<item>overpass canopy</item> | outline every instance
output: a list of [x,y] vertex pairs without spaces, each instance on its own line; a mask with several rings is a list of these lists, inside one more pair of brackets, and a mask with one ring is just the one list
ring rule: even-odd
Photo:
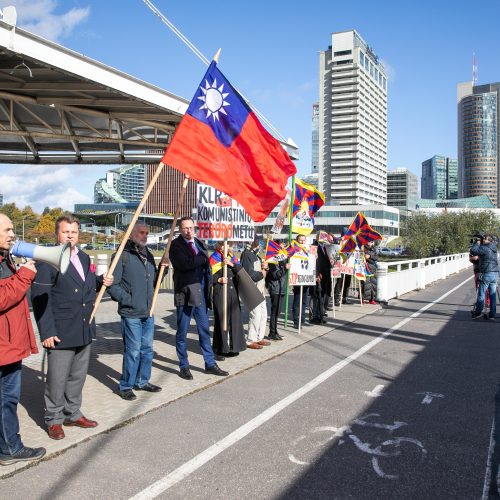
[[[17,15],[13,6],[0,10],[0,163],[77,164],[113,164],[154,163],[160,160],[166,147],[189,104],[187,100],[17,27],[16,22]],[[291,139],[285,141],[278,138],[292,159],[298,159],[298,148]]]
[[98,164],[150,163],[159,160],[188,105],[187,100],[14,26],[16,21],[5,15],[0,20],[0,163],[75,164],[79,163]]

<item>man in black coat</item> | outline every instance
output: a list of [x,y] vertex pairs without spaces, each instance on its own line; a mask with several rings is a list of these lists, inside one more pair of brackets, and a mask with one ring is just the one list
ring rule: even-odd
[[66,273],[63,275],[47,263],[37,263],[37,275],[31,289],[33,309],[43,347],[47,350],[48,370],[44,397],[45,401],[45,420],[50,438],[59,440],[65,437],[62,425],[86,428],[97,427],[97,422],[88,419],[81,413],[82,393],[88,369],[92,341],[96,334],[95,321],[89,323],[96,296],[96,290],[103,282],[107,287],[112,284],[112,277],[105,278],[97,277],[90,269],[90,258],[77,248],[80,223],[75,216],[61,216],[55,223],[56,240],[60,244],[71,243],[71,262]]
[[228,372],[221,370],[216,363],[211,344],[211,338],[209,329],[208,310],[211,306],[211,287],[212,283],[211,268],[206,245],[200,240],[195,237],[194,220],[190,217],[183,217],[180,221],[180,236],[173,240],[169,252],[169,258],[174,270],[173,276],[174,286],[174,304],[177,310],[177,320],[176,349],[179,360],[180,369],[179,376],[184,379],[193,380],[189,367],[187,348],[187,332],[193,315],[196,322],[200,345],[205,363],[205,372],[221,376],[227,376]]

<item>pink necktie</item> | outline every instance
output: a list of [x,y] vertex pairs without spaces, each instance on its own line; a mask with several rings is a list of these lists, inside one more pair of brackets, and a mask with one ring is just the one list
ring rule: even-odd
[[85,281],[85,276],[82,264],[77,254],[72,252],[71,257],[71,262],[77,271],[83,281]]

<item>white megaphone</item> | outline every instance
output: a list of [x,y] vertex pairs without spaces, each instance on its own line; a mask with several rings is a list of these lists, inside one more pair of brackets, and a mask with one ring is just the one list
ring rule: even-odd
[[23,257],[32,259],[36,261],[46,262],[54,267],[62,274],[66,272],[70,264],[71,252],[71,245],[67,243],[63,245],[59,245],[54,247],[45,247],[22,241],[17,241],[11,250],[11,254],[17,257]]

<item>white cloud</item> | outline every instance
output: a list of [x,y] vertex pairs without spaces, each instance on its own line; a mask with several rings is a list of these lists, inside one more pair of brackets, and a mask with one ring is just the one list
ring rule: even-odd
[[29,31],[56,42],[65,37],[69,36],[75,28],[78,25],[87,19],[90,13],[90,7],[80,8],[73,8],[64,13],[55,13],[58,6],[58,2],[54,0],[0,0],[0,8],[10,5],[15,6],[18,14],[18,26]]
[[74,166],[43,166],[25,165],[2,172],[0,185],[0,189],[4,197],[4,203],[15,202],[20,209],[29,204],[34,211],[40,213],[47,206],[52,207],[61,207],[67,210],[74,210],[74,203],[92,203],[92,198],[80,192],[75,188],[77,178]]

